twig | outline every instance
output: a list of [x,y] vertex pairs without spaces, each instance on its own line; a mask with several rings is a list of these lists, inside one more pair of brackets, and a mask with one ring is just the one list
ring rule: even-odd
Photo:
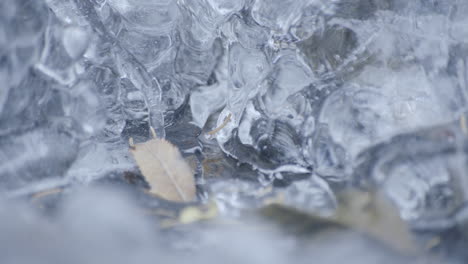
[[467,122],[466,118],[464,114],[463,113],[460,117],[460,126],[462,130],[462,132],[466,135],[468,135],[468,129]]
[[222,129],[231,121],[231,116],[232,116],[230,113],[229,115],[224,118],[226,119],[224,119],[222,124],[218,127],[211,131],[207,132],[208,135],[213,135],[220,131]]

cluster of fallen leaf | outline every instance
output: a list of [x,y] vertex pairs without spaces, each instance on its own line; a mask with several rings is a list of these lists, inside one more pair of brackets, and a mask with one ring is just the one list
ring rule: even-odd
[[[389,251],[396,256],[408,258],[411,262],[421,260],[425,263],[445,263],[441,258],[435,258],[431,252],[441,244],[441,238],[434,234],[423,239],[416,238],[406,222],[401,219],[397,210],[387,198],[377,191],[371,192],[353,189],[346,189],[336,194],[338,207],[334,213],[327,217],[321,216],[293,207],[282,199],[281,192],[276,190],[273,186],[269,186],[259,191],[257,198],[260,202],[260,209],[244,210],[241,219],[226,219],[221,216],[215,200],[197,198],[197,190],[194,173],[191,167],[181,154],[178,148],[164,139],[158,138],[152,129],[153,138],[147,142],[135,144],[130,138],[130,152],[134,158],[148,187],[143,192],[137,191],[152,199],[167,202],[170,206],[166,207],[158,205],[143,210],[145,215],[157,216],[160,228],[168,230],[191,226],[196,229],[198,225],[221,226],[227,223],[241,223],[243,216],[247,219],[255,218],[265,219],[287,234],[300,238],[305,238],[308,242],[329,240],[350,232],[363,237],[384,250]],[[31,200],[37,207],[43,207],[46,198],[61,196],[66,188],[56,188],[37,193],[31,196]],[[431,262],[427,261],[429,255]]]
[[[279,224],[287,224],[287,229],[302,230],[298,227],[306,225],[308,230],[314,230],[314,233],[320,233],[331,230],[351,230],[362,234],[377,241],[401,254],[417,256],[423,255],[428,249],[437,245],[440,239],[436,236],[425,240],[416,242],[406,222],[402,221],[397,211],[389,201],[380,194],[353,190],[338,194],[338,208],[333,216],[325,218],[297,210],[282,204],[277,200],[272,200],[256,213]],[[196,201],[196,187],[193,172],[177,148],[166,140],[157,138],[153,130],[153,139],[143,143],[135,144],[130,140],[130,150],[140,170],[150,187],[149,193],[163,199],[174,202],[186,203]],[[179,224],[186,224],[204,220],[212,220],[217,217],[218,213],[215,202],[211,202],[207,205],[194,206],[193,203],[188,205],[169,221],[161,223],[166,227],[170,227]]]

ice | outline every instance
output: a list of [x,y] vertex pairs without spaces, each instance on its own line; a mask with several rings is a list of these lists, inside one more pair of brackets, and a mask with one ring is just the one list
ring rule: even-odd
[[116,66],[118,71],[122,77],[126,77],[131,83],[133,85],[144,94],[144,99],[148,108],[149,124],[154,127],[158,134],[162,136],[165,134],[163,128],[163,110],[165,107],[161,102],[162,97],[161,94],[161,87],[155,78],[151,77],[145,68],[134,58],[128,54],[120,54],[118,53],[120,49],[116,49]]
[[263,1],[255,1],[252,8],[252,16],[258,24],[269,28],[276,34],[285,35],[291,27],[299,23],[302,17],[304,9],[314,4],[320,4],[320,1],[292,1],[294,0],[282,1],[267,0]]
[[[34,122],[43,121],[45,117],[40,115],[39,109],[40,109],[39,105],[34,105],[33,102],[37,102],[40,98],[45,97],[43,102],[46,106],[49,102],[51,105],[57,105],[57,102],[50,102],[46,92],[46,82],[42,80],[36,74],[32,74],[26,78],[18,85],[14,87],[7,87],[1,92],[5,94],[5,99],[2,106],[2,111],[0,114],[0,135],[5,136],[11,133],[24,131],[34,126]],[[35,93],[28,93],[29,89],[34,83],[35,87]],[[53,107],[48,108],[53,112],[57,111]]]
[[181,2],[180,5],[184,7],[188,11],[190,11],[192,18],[198,20],[196,21],[207,28],[207,29],[219,26],[225,19],[229,18],[229,16],[239,11],[243,8],[245,0],[242,0],[234,2],[223,0],[205,0],[201,1]]
[[[308,171],[307,166],[303,160],[300,151],[300,146],[301,140],[294,128],[288,122],[277,119],[270,119],[261,111],[260,107],[261,103],[256,100],[247,104],[246,111],[243,115],[238,128],[236,128],[237,119],[233,119],[215,136],[218,142],[223,150],[237,159],[241,162],[250,164],[262,171],[268,173],[279,172],[283,170],[285,165],[293,172],[303,173]],[[228,110],[224,109],[221,113],[219,117],[217,126],[221,126],[224,119],[231,115],[232,119],[233,114]],[[265,156],[269,157],[266,160]]]
[[[8,255],[5,251],[1,258],[3,263],[60,263],[64,262],[75,263],[88,263],[111,262],[115,263],[138,262],[155,258],[159,255],[154,250],[150,251],[151,245],[155,246],[159,243],[152,235],[149,222],[142,217],[137,216],[137,210],[130,199],[118,192],[106,190],[100,190],[98,195],[96,190],[76,192],[74,196],[66,201],[66,205],[60,211],[60,217],[52,222],[24,205],[20,206],[2,204],[1,214],[5,224],[2,228],[4,232],[1,243],[5,246],[2,251],[8,250]],[[127,253],[118,256],[109,253],[118,249],[123,250]],[[94,199],[105,193],[103,199]],[[95,234],[99,234],[99,239],[94,239]],[[46,247],[42,241],[49,241]],[[78,211],[89,212],[77,214]],[[82,232],[85,228],[90,232]],[[66,237],[74,237],[71,241]]]
[[323,215],[331,215],[336,208],[337,203],[334,195],[327,182],[320,177],[313,175],[309,179],[297,181],[295,181],[289,186],[285,190],[286,203],[292,207],[298,208],[308,212],[314,212]]
[[0,114],[5,106],[11,87],[18,86],[28,72],[30,66],[37,62],[40,54],[42,44],[40,39],[46,28],[48,16],[44,4],[40,2],[22,1],[3,1],[0,5],[0,62],[0,81],[2,84],[2,91],[0,94]]
[[[130,52],[141,63],[150,70],[158,66],[162,57],[173,44],[174,38],[172,31],[176,25],[179,17],[179,12],[175,1],[133,1],[109,1],[107,5],[103,7],[100,13],[103,16],[109,13],[108,18],[105,22],[114,34],[122,47]],[[115,9],[117,13],[112,13]],[[108,8],[107,12],[104,11]]]
[[269,34],[266,29],[256,24],[250,16],[247,17],[243,16],[234,15],[222,26],[221,31],[223,35],[228,41],[233,43],[238,41],[244,48],[253,49],[259,49],[263,46],[268,42]]
[[124,115],[125,107],[122,101],[124,101],[126,88],[120,85],[120,80],[114,72],[110,68],[90,65],[88,69],[89,75],[85,78],[93,81],[90,86],[91,91],[95,91],[97,99],[101,105],[96,109],[98,114],[100,113],[105,122],[101,122],[103,127],[102,133],[106,141],[119,141],[125,126],[125,117]]
[[196,49],[200,49],[205,50],[211,47],[215,38],[217,37],[217,31],[222,22],[235,12],[240,11],[244,4],[244,0],[234,2],[230,1],[216,0],[188,1],[184,0],[179,4],[183,8],[185,21],[187,24],[182,27],[182,40],[186,45]]
[[245,49],[239,43],[233,43],[229,48],[228,70],[230,79],[228,107],[233,113],[236,118],[239,118],[248,100],[258,93],[258,84],[266,77],[270,67],[264,54],[261,51]]
[[[300,143],[296,130],[288,124],[298,115],[291,115],[277,112],[279,109],[286,110],[291,103],[291,112],[295,113],[294,104],[298,103],[293,97],[287,102],[289,96],[301,90],[312,81],[312,73],[306,69],[305,65],[296,59],[295,55],[285,52],[275,63],[275,67],[271,70],[263,53],[256,53],[236,43],[230,47],[229,69],[231,85],[230,96],[226,108],[218,118],[218,125],[222,124],[230,112],[232,120],[217,136],[217,140],[228,153],[237,157],[242,156],[244,151],[253,151],[236,146],[235,139],[229,139],[231,133],[238,134],[240,142],[254,148],[258,156],[268,155],[275,165],[265,163],[261,161],[251,161],[254,165],[267,170],[282,164],[303,164],[299,151],[293,148],[291,153],[287,153],[286,146],[296,146]],[[239,123],[239,131],[234,131],[235,125]],[[263,88],[266,82],[272,86]],[[294,84],[290,82],[294,78]]]
[[101,101],[97,93],[96,88],[92,82],[84,80],[71,87],[70,91],[62,95],[63,111],[65,116],[74,118],[82,127],[84,132],[92,136],[102,129],[104,123],[105,117],[103,113],[105,110],[101,105]]
[[[76,158],[80,137],[84,128],[93,130],[96,123],[83,127],[67,115],[64,105],[65,97],[69,96],[69,109],[73,107],[73,103],[80,99],[76,98],[63,87],[53,82],[36,69],[41,65],[51,40],[50,31],[57,30],[57,43],[62,44],[64,28],[48,28],[54,19],[43,2],[39,1],[9,1],[1,3],[6,6],[1,10],[12,13],[2,15],[1,29],[7,34],[6,38],[7,42],[3,44],[1,49],[3,61],[1,65],[2,79],[2,91],[0,97],[0,138],[2,147],[0,176],[4,182],[2,186],[2,191],[21,187],[35,182],[41,179],[59,177],[63,176]],[[82,55],[70,46],[67,50],[74,52],[74,59]],[[68,53],[60,63],[70,64]]]
[[307,162],[314,165],[314,168],[317,174],[325,178],[330,181],[336,181],[340,182],[346,180],[351,171],[350,168],[349,156],[346,152],[345,147],[335,142],[331,136],[329,127],[325,124],[318,124],[313,134],[306,139],[303,153]]
[[[434,105],[434,97],[424,92],[424,88],[419,91],[412,91],[408,88],[416,86],[406,86],[405,92],[409,94],[405,96],[402,90],[399,94],[397,88],[404,87],[404,83],[399,83],[398,87],[394,86],[389,89],[394,94],[382,94],[382,88],[350,86],[337,91],[328,97],[323,107],[320,115],[319,122],[328,124],[333,138],[340,144],[346,144],[351,156],[355,156],[362,149],[378,142],[401,131],[406,131],[417,126],[434,124],[436,121],[442,122],[441,111],[434,107],[426,108],[426,106]],[[425,113],[432,113],[430,119],[424,120],[429,117]],[[395,92],[400,98],[395,100]],[[390,86],[392,82],[388,81],[386,84]],[[402,80],[408,80],[408,78]]]
[[[128,139],[143,143],[151,137],[150,129],[177,146],[193,167],[201,202],[214,200],[225,218],[237,221],[247,211],[254,211],[273,200],[307,213],[329,215],[337,208],[336,194],[350,188],[381,192],[397,206],[402,219],[417,231],[445,233],[466,225],[466,145],[468,102],[468,39],[467,1],[341,0],[54,0],[2,0],[0,6],[0,196],[22,198],[51,187],[59,187],[73,200],[64,202],[64,211],[51,216],[65,234],[83,241],[110,245],[104,251],[94,250],[75,261],[86,262],[96,256],[102,262],[148,262],[158,259],[158,232],[146,226],[142,219],[115,213],[120,210],[139,211],[113,193],[79,195],[74,202],[74,187],[110,181],[131,175],[141,176],[128,151]],[[234,246],[229,261],[260,262],[258,258],[239,254],[246,248]],[[112,255],[107,258],[99,255],[122,251],[130,254],[128,259]],[[65,244],[65,252],[87,251],[77,245]],[[59,229],[45,227],[45,237],[55,236]],[[203,245],[187,239],[186,247],[201,249]],[[132,236],[128,223],[133,221],[140,227]],[[131,190],[137,202],[141,202],[141,189]],[[210,262],[210,255],[200,251],[199,258]],[[103,207],[112,207],[108,216],[100,213]],[[121,234],[116,241],[109,240],[111,232]],[[141,246],[128,251],[129,240]],[[43,227],[41,216],[31,215],[39,223],[37,228]],[[18,233],[27,223],[12,225]],[[99,227],[82,233],[96,222]],[[103,204],[92,207],[93,199]],[[74,210],[88,213],[75,216]]]
[[124,29],[119,32],[118,38],[122,46],[123,47],[132,52],[132,53],[143,65],[149,69],[151,69],[158,65],[159,60],[164,53],[172,44],[172,40],[168,35],[154,36],[128,30]]
[[300,91],[310,84],[314,79],[312,72],[306,66],[304,62],[293,53],[287,50],[283,53],[278,55],[278,57],[274,62],[274,68],[269,77],[271,82],[270,86],[266,92],[264,99],[265,106],[267,110],[272,116],[276,116],[279,109],[286,104],[286,100],[296,93]]
[[[194,229],[185,229],[184,240],[180,240],[177,246],[171,247],[167,245],[173,238],[161,231],[155,230],[153,222],[142,214],[141,210],[127,194],[120,191],[98,188],[87,190],[75,190],[57,208],[56,217],[52,220],[43,216],[35,210],[24,204],[0,204],[0,214],[4,222],[0,229],[3,235],[0,239],[2,246],[0,260],[4,263],[37,263],[41,264],[76,263],[136,263],[158,261],[166,263],[170,262],[185,263],[218,263],[220,258],[225,258],[227,263],[269,263],[276,264],[292,261],[296,263],[307,263],[312,257],[318,264],[330,264],[338,262],[336,251],[341,252],[340,258],[345,256],[349,263],[408,263],[408,258],[399,257],[358,235],[347,233],[338,233],[324,240],[305,241],[285,233],[268,222],[247,217],[241,222],[222,220],[212,224],[211,228],[201,227]],[[247,236],[250,242],[244,241]],[[298,252],[297,248],[305,249]]]
[[[447,226],[454,225],[452,217],[466,200],[466,190],[467,182],[462,172],[467,169],[464,161],[466,154],[465,137],[459,126],[458,121],[448,124],[396,136],[385,142],[363,151],[359,156],[355,172],[355,179],[360,181],[364,184],[378,185],[389,195],[401,209],[402,217],[412,222],[415,228],[427,229],[432,228],[447,228]],[[366,175],[365,170],[369,173],[363,178],[356,175]]]
[[122,100],[122,104],[128,121],[132,121],[134,122],[138,120],[143,123],[145,118],[147,117],[146,107],[147,107],[143,93],[139,90],[131,83],[129,79],[123,78],[120,82],[121,92],[120,96]]
[[66,28],[63,33],[63,45],[65,50],[71,59],[76,59],[80,57],[84,54],[87,49],[90,38],[89,34],[83,28],[79,27],[75,27],[71,26]]
[[343,64],[346,58],[351,55],[353,51],[358,48],[359,42],[356,32],[350,29],[340,25],[327,25],[323,31],[319,29],[308,38],[298,43],[299,50],[304,54],[311,69],[319,73],[333,71]]
[[89,33],[84,28],[71,26],[67,27],[61,24],[55,16],[52,13],[49,18],[49,24],[48,29],[45,33],[45,46],[42,52],[40,61],[35,67],[50,78],[62,85],[67,86],[73,85],[77,78],[78,73],[77,64],[78,61],[85,52],[88,46]]
[[88,24],[85,18],[80,12],[77,8],[76,4],[75,4],[74,0],[45,0],[47,5],[53,12],[57,17],[59,19],[64,23],[68,25],[87,26]]
[[58,121],[51,124],[46,124],[32,131],[16,134],[16,136],[3,136],[0,141],[1,150],[0,153],[0,179],[3,183],[1,187],[2,191],[23,187],[39,180],[48,178],[61,177],[73,163],[77,157],[79,142],[71,133],[73,129],[67,120],[63,120],[62,122]]
[[125,18],[126,25],[135,30],[157,35],[161,35],[170,32],[176,25],[179,14],[179,10],[175,0],[160,0],[156,1],[146,0],[111,0],[106,2]]
[[351,19],[368,19],[376,15],[376,11],[381,10],[386,10],[399,5],[400,1],[403,5],[403,1],[385,0],[359,0],[355,1],[345,0],[336,1],[334,9],[336,16]]
[[183,84],[192,86],[207,84],[208,81],[216,66],[216,60],[220,53],[219,46],[214,42],[210,49],[206,50],[199,50],[196,48],[192,48],[189,46],[181,45],[177,51],[177,55],[175,61],[175,70],[176,74],[180,75],[182,80],[186,83]]
[[209,86],[201,86],[196,90],[191,93],[190,99],[190,103],[191,111],[193,114],[193,120],[199,127],[203,127],[212,113],[221,108],[226,104],[226,98],[228,94],[226,85],[220,84],[216,84]]
[[[234,217],[242,216],[242,210],[262,207],[265,201],[272,200],[282,197],[284,204],[298,209],[323,215],[330,215],[336,207],[336,202],[335,197],[328,184],[321,178],[314,175],[307,175],[308,179],[298,180],[292,179],[293,183],[284,189],[274,190],[268,185],[264,185],[260,183],[236,179],[232,180],[217,180],[211,181],[208,190],[217,203],[222,215]],[[283,179],[286,183],[288,175],[285,174]]]

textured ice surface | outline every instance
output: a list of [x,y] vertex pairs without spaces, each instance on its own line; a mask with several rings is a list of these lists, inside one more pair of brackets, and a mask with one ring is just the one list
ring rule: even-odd
[[454,219],[452,217],[466,200],[467,194],[466,190],[468,182],[464,176],[466,169],[466,133],[459,131],[459,122],[449,124],[395,136],[388,141],[374,146],[359,155],[357,168],[354,173],[354,179],[365,185],[374,185],[381,186],[401,209],[401,217],[414,222],[415,228],[442,228],[453,223]]
[[0,191],[12,196],[32,192],[38,188],[88,183],[128,171],[136,171],[134,162],[128,157],[128,137],[140,142],[148,139],[150,126],[154,127],[158,136],[170,140],[192,159],[202,198],[213,198],[227,216],[237,216],[243,209],[260,207],[271,196],[259,194],[261,189],[272,196],[280,194],[288,205],[315,213],[327,213],[336,207],[334,190],[348,186],[382,190],[398,206],[402,217],[418,230],[437,230],[455,228],[466,217],[461,212],[467,199],[466,154],[468,87],[468,3],[464,0],[444,1],[404,0],[108,0],[4,0],[0,2]]

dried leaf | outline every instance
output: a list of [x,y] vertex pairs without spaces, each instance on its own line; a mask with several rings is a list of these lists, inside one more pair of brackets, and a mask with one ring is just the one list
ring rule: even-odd
[[33,194],[30,199],[31,203],[35,204],[38,208],[44,209],[45,208],[47,203],[48,203],[49,198],[55,199],[54,198],[54,197],[58,197],[63,191],[63,189],[61,188],[51,188],[53,189],[44,190],[40,192]]
[[177,148],[166,140],[154,137],[152,140],[142,143],[133,145],[131,140],[131,146],[130,150],[140,169],[143,175],[150,186],[150,193],[159,196],[164,199],[177,202],[184,202],[193,201],[196,196],[196,190],[194,178],[191,168],[185,161]]
[[61,188],[54,188],[52,189],[46,190],[36,193],[31,196],[31,200],[36,200],[41,198],[47,196],[59,193],[60,193],[64,190]]
[[335,217],[338,222],[357,230],[359,230],[381,241],[395,249],[401,252],[412,254],[418,254],[422,249],[416,244],[410,231],[407,223],[401,219],[398,211],[390,201],[378,193],[370,192],[372,193],[353,191],[351,192],[343,193],[338,197],[340,206]]
[[177,216],[162,220],[160,223],[162,228],[171,228],[183,225],[191,224],[195,223],[215,219],[219,215],[219,211],[217,206],[214,201],[210,201],[208,204],[187,206],[180,211]]
[[314,238],[322,233],[329,234],[333,232],[345,230],[347,228],[331,218],[326,218],[307,213],[296,208],[287,206],[279,203],[272,203],[265,206],[260,209],[260,214],[275,223],[280,225],[282,229],[290,233],[303,237],[313,236]]
[[215,218],[218,214],[218,208],[215,202],[210,202],[207,206],[203,207],[191,206],[183,209],[180,214],[179,217],[179,222],[183,224],[187,224],[203,220],[209,220]]
[[421,253],[422,249],[413,239],[412,235],[406,222],[401,219],[396,208],[386,199],[379,194],[366,192],[354,191],[343,193],[338,195],[339,206],[335,215],[331,217],[326,218],[319,216],[280,204],[269,205],[261,209],[261,214],[293,231],[304,235],[313,234],[315,238],[318,234],[328,234],[342,230],[355,230],[379,241],[391,248],[406,255],[416,255]]

